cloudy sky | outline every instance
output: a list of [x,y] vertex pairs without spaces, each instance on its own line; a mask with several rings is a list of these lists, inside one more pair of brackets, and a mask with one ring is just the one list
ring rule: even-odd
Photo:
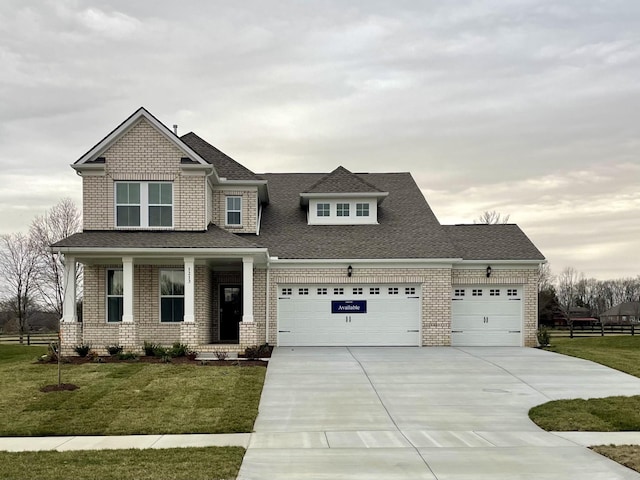
[[80,180],[68,166],[141,105],[168,125],[179,124],[180,133],[195,132],[256,172],[330,171],[340,164],[353,171],[411,171],[441,223],[470,223],[487,209],[511,215],[547,257],[555,274],[568,265],[599,279],[640,275],[640,3],[636,0],[337,1],[48,1],[2,0],[0,10],[0,233],[27,231],[30,220],[66,195],[81,203]]

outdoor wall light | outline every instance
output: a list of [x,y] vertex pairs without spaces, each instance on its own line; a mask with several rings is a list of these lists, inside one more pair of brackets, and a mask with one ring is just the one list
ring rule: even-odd
[[486,277],[490,277],[492,272],[492,270],[491,266],[487,266],[486,271]]
[[353,270],[353,268],[350,264],[347,269],[347,276],[350,277],[352,276]]

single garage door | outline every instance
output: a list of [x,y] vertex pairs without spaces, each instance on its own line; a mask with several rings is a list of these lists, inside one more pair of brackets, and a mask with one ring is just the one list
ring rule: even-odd
[[451,345],[456,346],[522,346],[523,315],[522,309],[523,286],[499,286],[455,286],[452,293],[452,324]]
[[420,346],[420,317],[421,305],[419,285],[279,285],[278,290],[278,345],[283,346]]

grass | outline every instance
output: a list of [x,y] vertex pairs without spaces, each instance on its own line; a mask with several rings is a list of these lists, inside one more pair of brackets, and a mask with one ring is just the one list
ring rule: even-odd
[[[640,431],[640,396],[616,396],[603,398],[563,400],[549,402],[531,409],[529,413],[530,418],[543,429],[550,431]],[[640,337],[630,336],[612,336],[608,337],[578,338],[553,338],[549,350],[559,353],[593,361],[630,374],[640,378]]]
[[240,447],[209,447],[207,448],[193,448],[133,450],[73,451],[65,452],[22,452],[16,453],[0,452],[0,478],[16,480],[30,480],[36,478],[55,480],[98,478],[104,480],[119,480],[132,477],[137,480],[201,480],[233,479],[237,476],[244,454],[244,449]]
[[598,453],[607,457],[614,461],[634,470],[640,472],[640,445],[606,445],[602,446],[591,447],[591,449]]
[[43,393],[38,390],[41,386],[57,383],[57,366],[33,363],[35,358],[46,351],[41,347],[0,345],[0,412],[0,436],[97,435],[206,433],[251,432],[256,416],[265,373],[263,367],[210,367],[190,365],[150,364],[142,363],[63,365],[62,382],[79,385],[79,390]]

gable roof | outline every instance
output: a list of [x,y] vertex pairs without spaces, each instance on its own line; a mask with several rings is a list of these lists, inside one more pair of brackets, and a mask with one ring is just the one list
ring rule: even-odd
[[600,314],[600,317],[607,316],[640,316],[640,302],[624,302],[619,304]]
[[455,245],[459,256],[466,260],[544,260],[545,258],[542,254],[516,224],[462,224],[460,225],[444,225],[443,227],[449,235]]
[[290,259],[368,259],[381,258],[398,259],[421,258],[456,258],[456,252],[448,236],[441,226],[409,173],[380,173],[358,174],[366,183],[377,185],[389,193],[383,205],[378,208],[378,225],[308,225],[306,209],[301,207],[298,200],[301,193],[307,191],[327,174],[261,174],[269,182],[271,195],[270,204],[264,207],[260,235],[243,235],[269,249],[270,255]]
[[382,193],[380,189],[363,179],[362,177],[351,172],[342,166],[338,166],[335,170],[321,178],[302,193]]
[[204,165],[212,165],[208,162],[192,149],[178,137],[165,125],[143,107],[141,107],[115,128],[74,163],[72,167],[77,170],[81,169],[84,164],[96,163],[96,159],[141,119],[144,119],[164,137],[182,151],[190,159],[192,163]]
[[192,132],[190,132],[179,138],[202,157],[207,162],[214,165],[219,176],[230,180],[262,180],[260,177],[250,170],[237,162],[227,155]]

